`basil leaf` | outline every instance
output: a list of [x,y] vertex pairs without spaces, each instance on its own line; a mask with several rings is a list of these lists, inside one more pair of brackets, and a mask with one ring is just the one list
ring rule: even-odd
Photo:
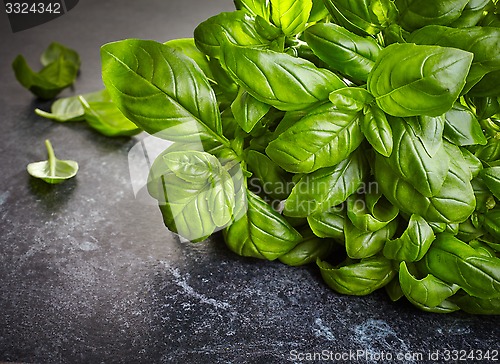
[[325,6],[323,0],[312,0],[312,7],[309,18],[308,23],[313,23],[318,22],[324,19],[329,16],[329,14],[328,10]]
[[[35,113],[40,116],[49,119],[60,122],[81,121],[85,119],[85,112],[79,98],[80,95],[57,99],[51,106],[51,112],[47,112],[39,109],[35,109]],[[84,98],[89,102],[100,101],[110,101],[109,95],[105,89],[103,90],[81,95]]]
[[477,97],[486,97],[490,96],[497,97],[500,93],[500,70],[496,70],[498,71],[493,71],[488,73],[476,84],[472,87],[468,93],[469,95]]
[[374,100],[370,93],[366,89],[358,87],[346,87],[334,91],[329,95],[329,99],[334,105],[337,109],[347,111],[352,111],[356,112],[361,111],[369,104]]
[[413,214],[410,218],[407,228],[399,238],[392,240],[388,240],[385,244],[383,251],[384,256],[390,259],[401,261],[413,262],[422,259],[434,240],[435,236],[431,228],[424,218]]
[[216,144],[228,145],[228,141],[222,136],[220,113],[214,93],[206,77],[196,63],[182,53],[170,47],[154,41],[126,40],[104,45],[101,49],[101,54],[103,69],[103,81],[113,101],[124,115],[135,124],[147,132],[169,140],[186,142],[201,141],[211,145]]
[[487,139],[487,143],[483,146],[476,146],[474,153],[476,157],[485,162],[494,162],[500,159],[500,140],[495,138],[491,137]]
[[[451,284],[444,282],[430,274],[428,274],[424,279],[418,279],[410,273],[405,262],[404,261],[400,263],[399,278],[401,288],[404,294],[409,301],[421,309],[429,311],[437,306],[442,305],[443,301],[452,296],[461,288],[457,285]],[[452,312],[458,310],[458,306],[452,307],[445,312]]]
[[113,137],[116,136],[131,136],[139,133],[142,130],[139,128],[122,114],[115,104],[111,102],[94,101],[88,102],[83,96],[79,96],[79,100],[84,110],[84,116],[89,126],[105,136]]
[[332,210],[327,211],[310,215],[306,218],[311,229],[315,235],[321,238],[333,238],[340,241],[344,241],[344,227],[346,218],[345,211],[332,209]]
[[462,12],[459,18],[449,25],[452,27],[460,28],[464,28],[471,27],[477,25],[480,20],[484,17],[484,11],[486,11],[490,3],[490,0],[469,0]]
[[379,229],[374,231],[366,230],[362,230],[353,225],[350,221],[346,221],[345,226],[345,245],[348,257],[355,259],[361,259],[370,257],[376,255],[383,249],[386,242],[388,240],[395,234],[397,227],[397,221],[393,220]]
[[419,266],[424,272],[432,275],[450,284],[457,284],[469,294],[481,298],[496,298],[500,296],[500,258],[495,258],[485,257],[480,254],[473,248],[457,239],[451,235],[443,233],[439,234]]
[[438,153],[443,144],[443,140],[442,140],[445,124],[445,120],[443,116],[433,117],[422,115],[422,116],[405,119],[414,133],[421,142],[428,156],[432,158]]
[[360,81],[366,81],[370,72],[371,71],[380,52],[381,48],[375,40],[371,38],[365,38],[352,33],[338,25],[330,23],[321,23],[310,27],[304,32],[305,39],[315,54],[331,68]]
[[368,193],[366,196],[366,202],[362,195],[355,194],[357,195],[351,195],[347,200],[347,213],[350,220],[355,227],[361,231],[372,232],[378,231],[387,225],[397,217],[399,212],[398,208],[389,203],[385,198],[381,198],[381,195],[377,196],[380,198],[371,206],[371,208],[367,206],[371,197]]
[[77,162],[70,160],[60,160],[56,158],[53,148],[49,140],[45,140],[45,145],[47,149],[48,156],[48,160],[28,164],[27,171],[30,175],[36,178],[41,179],[47,183],[52,184],[58,184],[64,182],[64,181],[73,177],[77,174],[79,167]]
[[303,176],[294,187],[290,195],[285,202],[284,215],[295,217],[306,217],[310,215],[327,211],[332,207],[337,205],[343,202],[361,186],[368,172],[367,164],[361,152],[352,153],[348,158],[333,167],[324,168]]
[[271,16],[274,24],[280,28],[286,36],[296,35],[304,30],[308,21],[313,5],[312,0],[303,0],[299,1],[291,0],[270,0],[271,4]]
[[52,42],[42,54],[40,60],[40,61],[43,66],[47,66],[52,63],[57,61],[61,58],[68,62],[73,64],[77,69],[80,67],[81,63],[79,54],[74,50],[63,45],[57,42]]
[[264,201],[260,197],[247,190],[248,210],[242,218],[236,221],[224,230],[224,236],[227,246],[238,255],[263,259],[274,260],[286,253],[296,246],[302,239],[301,235],[279,214],[275,211]]
[[237,9],[243,9],[247,10],[250,14],[261,17],[269,21],[270,13],[270,4],[269,0],[234,0]]
[[266,114],[270,110],[271,106],[260,101],[251,96],[248,92],[241,88],[240,89],[238,95],[231,105],[231,109],[236,120],[240,126],[245,132],[250,133],[255,126]]
[[452,108],[445,115],[445,120],[444,137],[454,144],[461,146],[473,145],[478,144],[485,145],[487,142],[481,127],[473,112],[468,108],[458,103],[455,103]]
[[478,119],[482,120],[490,118],[495,116],[495,114],[500,114],[500,97],[483,97],[479,98],[473,98],[472,101],[476,109],[476,112]]
[[474,56],[467,79],[467,83],[464,90],[466,92],[484,76],[491,71],[496,71],[500,69],[500,55],[498,51],[500,44],[500,29],[491,27],[486,27],[452,28],[436,25],[429,25],[411,34],[409,41],[418,44],[435,45],[460,49],[473,53]]
[[266,150],[267,155],[285,170],[296,173],[309,173],[324,167],[334,166],[349,156],[364,141],[360,126],[361,112],[346,111],[338,110],[333,104],[325,104],[314,109],[288,129],[279,134],[277,138],[270,143]]
[[254,186],[259,190],[270,196],[281,200],[285,199],[290,195],[293,185],[291,180],[291,176],[272,161],[266,155],[253,150],[249,150],[245,159],[249,167],[260,182],[260,186]]
[[290,266],[300,266],[312,263],[319,259],[323,259],[327,257],[333,249],[334,245],[334,241],[331,239],[322,239],[314,235],[310,230],[306,230],[306,232],[302,232],[303,240],[288,252],[278,258],[281,262]]
[[459,298],[454,298],[453,301],[462,310],[470,314],[496,315],[500,315],[500,298],[485,299],[471,296],[465,295]]
[[376,1],[370,0],[324,0],[325,5],[334,19],[336,20],[336,23],[355,33],[362,35],[375,35],[380,32],[382,27],[377,16],[372,9],[372,4]]
[[328,286],[338,292],[344,294],[355,295],[359,296],[368,294],[384,286],[392,280],[396,273],[391,261],[381,256],[375,256],[353,263],[347,260],[342,266],[334,267],[328,263],[317,259],[317,264],[320,269],[322,277]]
[[256,45],[256,46],[269,44],[269,41],[260,35],[256,28],[255,19],[245,11],[241,10],[232,12],[224,12],[212,17],[198,25],[194,31],[194,37],[196,45],[201,51],[210,57],[219,59],[221,55],[221,46],[229,42],[239,45],[245,46]]
[[164,44],[181,52],[185,55],[193,60],[203,72],[207,78],[211,80],[215,80],[210,67],[209,61],[206,55],[199,50],[196,46],[194,38],[183,38],[177,39],[170,40],[164,43]]
[[368,90],[375,98],[378,106],[387,113],[394,116],[414,116],[418,115],[439,116],[451,108],[462,90],[473,58],[473,54],[458,49],[410,44],[392,44],[382,50],[368,78]]
[[500,211],[499,207],[494,209],[490,210],[485,213],[484,216],[483,228],[492,236],[496,239],[500,239]]
[[500,167],[496,166],[498,167],[492,167],[483,169],[480,174],[484,182],[496,198],[500,200]]
[[405,296],[404,295],[401,288],[398,277],[396,277],[393,279],[384,287],[386,292],[389,296],[389,297],[393,302],[397,301],[401,298]]
[[256,99],[285,111],[302,109],[326,100],[330,92],[346,86],[340,78],[326,69],[319,69],[311,62],[285,54],[263,49],[239,47],[226,43],[222,48],[222,64],[237,83]]
[[392,154],[393,148],[393,137],[391,125],[390,125],[384,112],[375,105],[370,105],[365,109],[365,113],[361,123],[361,128],[364,135],[367,140],[374,149],[376,151],[387,158]]

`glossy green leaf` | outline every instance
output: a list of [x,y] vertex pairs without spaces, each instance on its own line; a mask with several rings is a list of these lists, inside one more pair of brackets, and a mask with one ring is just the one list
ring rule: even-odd
[[352,153],[348,158],[333,167],[324,168],[310,174],[304,175],[293,188],[292,192],[285,202],[284,215],[295,217],[306,217],[310,215],[327,211],[331,208],[342,203],[361,186],[367,175],[367,164],[361,152]]
[[269,40],[260,35],[256,28],[255,18],[245,11],[241,10],[232,12],[223,12],[208,19],[197,26],[194,31],[194,37],[196,45],[201,51],[210,57],[219,58],[221,55],[221,46],[229,42],[243,46],[255,45],[256,46],[269,44]]
[[288,252],[278,258],[281,262],[290,266],[299,266],[309,264],[314,262],[318,259],[323,259],[327,257],[333,249],[334,245],[334,241],[331,239],[323,239],[316,236],[309,230],[304,231],[306,232],[302,232],[303,240]]
[[490,190],[495,196],[496,198],[500,200],[500,167],[496,166],[498,167],[492,167],[483,169],[481,172],[481,176],[484,182]]
[[124,115],[142,129],[151,134],[155,134],[169,140],[186,142],[201,141],[211,144],[229,144],[222,135],[220,114],[214,93],[206,77],[196,63],[179,51],[155,41],[125,40],[104,45],[101,50],[104,83],[113,101]]
[[362,230],[353,225],[350,221],[346,221],[345,226],[345,245],[348,256],[353,259],[361,259],[370,257],[376,255],[383,249],[386,242],[394,236],[398,225],[397,221],[393,220],[376,231]]
[[224,230],[224,236],[227,246],[238,255],[273,260],[288,252],[296,246],[302,239],[301,235],[279,214],[275,211],[265,201],[248,190],[247,195],[248,209],[245,215]]
[[305,39],[315,54],[331,68],[360,81],[366,81],[382,48],[378,44],[374,39],[362,37],[350,32],[342,27],[338,25],[330,23],[319,23],[308,28],[305,32]]
[[[429,274],[422,279],[418,279],[410,273],[405,262],[404,261],[400,263],[399,278],[401,289],[408,300],[421,309],[427,308],[431,309],[442,304],[445,300],[455,294],[460,288],[458,285],[450,284],[444,282],[430,274]],[[452,312],[458,310],[458,307],[453,307],[456,308],[445,312]]]
[[[79,99],[80,95],[57,99],[51,106],[51,111],[47,112],[40,109],[35,109],[35,113],[40,116],[49,119],[60,122],[81,121],[85,119],[85,111]],[[103,90],[81,95],[83,97],[89,102],[100,101],[111,101],[109,95],[105,89]]]
[[458,19],[462,13],[469,0],[443,0],[437,1],[415,0],[395,0],[395,3],[399,11],[399,23],[407,30],[412,31],[430,24],[436,24],[447,25]]
[[303,0],[299,1],[289,0],[270,0],[271,4],[271,17],[275,25],[279,27],[286,36],[296,35],[304,30],[308,21],[313,4],[311,0]]
[[445,115],[445,120],[444,137],[456,145],[463,146],[478,144],[483,145],[487,143],[486,137],[485,137],[481,127],[473,112],[468,108],[458,103],[455,103],[452,108]]
[[366,139],[377,152],[386,157],[388,157],[392,154],[393,148],[393,137],[391,125],[390,125],[384,112],[380,108],[375,105],[371,105],[366,108],[361,124],[361,129]]
[[462,12],[459,18],[449,25],[452,27],[461,28],[471,27],[477,25],[480,20],[484,17],[484,13],[491,2],[488,0],[469,0]]
[[307,217],[308,224],[315,235],[322,238],[333,238],[340,241],[344,241],[344,229],[346,217],[345,211],[338,209],[332,209],[328,211],[323,212],[314,214]]
[[494,114],[500,114],[500,97],[477,97],[471,99],[476,109],[476,113],[479,120],[487,119],[496,115]]
[[487,138],[487,143],[483,146],[478,146],[474,151],[475,156],[481,160],[485,162],[497,162],[500,158],[500,140],[492,137]]
[[498,240],[500,239],[500,208],[495,208],[486,212],[483,217],[484,217],[483,228],[494,238]]
[[367,206],[369,202],[365,201],[370,198],[370,195],[363,196],[356,194],[350,196],[347,200],[347,213],[350,220],[355,227],[361,231],[372,232],[378,231],[387,225],[397,217],[399,212],[398,208],[389,203],[386,199],[378,195],[378,199],[371,207]]
[[328,263],[317,259],[317,265],[319,266],[322,277],[328,286],[339,293],[353,295],[366,295],[382,287],[389,283],[397,273],[393,266],[391,261],[381,256],[374,256],[357,262],[345,261],[342,266],[335,267]]
[[374,100],[370,93],[366,89],[359,87],[346,87],[334,91],[329,95],[329,99],[337,109],[341,110],[359,112],[357,111],[361,111]]
[[361,112],[346,111],[338,110],[333,104],[326,104],[314,109],[288,129],[284,131],[274,140],[270,143],[266,150],[267,155],[284,169],[290,172],[299,173],[309,173],[324,167],[334,166],[349,156],[360,145],[363,140],[360,124]]
[[450,284],[456,284],[471,295],[482,298],[494,298],[500,296],[500,259],[482,256],[476,250],[465,243],[448,234],[439,234],[419,266],[424,272],[432,275]]
[[384,256],[390,259],[401,261],[413,262],[422,259],[428,250],[435,238],[432,228],[429,225],[421,216],[415,215],[411,215],[407,228],[399,238],[392,240],[388,240],[385,245],[383,252]]
[[374,96],[379,107],[388,114],[395,116],[412,116],[421,115],[438,116],[448,111],[453,105],[465,85],[465,80],[472,62],[473,54],[462,50],[435,46],[429,46],[410,44],[392,44],[382,50],[368,78],[368,91]]
[[72,160],[60,160],[56,158],[53,148],[49,140],[45,140],[48,156],[48,160],[28,164],[27,169],[28,173],[33,177],[41,179],[50,184],[58,184],[73,177],[77,174],[79,168],[78,163]]
[[214,77],[212,73],[207,56],[197,48],[195,42],[194,38],[182,38],[170,40],[164,43],[164,44],[181,52],[193,60],[203,72],[208,79],[214,80]]
[[379,14],[380,4],[384,3],[388,4],[388,2],[368,0],[324,0],[325,5],[336,22],[347,29],[360,35],[377,35],[383,27],[380,23],[379,18],[372,9],[372,5],[375,4],[375,9]]
[[270,0],[234,0],[237,9],[246,9],[250,14],[261,17],[269,21],[270,13]]
[[238,95],[231,105],[231,109],[234,116],[239,125],[245,132],[249,133],[264,116],[270,110],[271,106],[256,99],[243,89],[240,88]]
[[312,7],[309,18],[308,23],[314,23],[322,20],[329,16],[329,14],[328,10],[325,6],[323,0],[312,0]]
[[41,56],[40,61],[43,66],[47,66],[52,63],[58,61],[59,58],[64,58],[65,61],[72,63],[75,67],[79,68],[81,63],[80,57],[78,53],[74,50],[63,45],[57,42],[52,42],[44,51]]
[[454,298],[453,301],[462,310],[470,314],[495,315],[500,315],[500,298],[484,299],[471,296],[467,295],[464,295],[458,298]]
[[222,47],[222,62],[226,69],[236,82],[258,100],[285,111],[303,109],[328,99],[330,92],[346,86],[342,80],[333,73],[325,69],[319,69],[311,62],[285,54],[272,51],[254,48],[245,48],[227,44]]

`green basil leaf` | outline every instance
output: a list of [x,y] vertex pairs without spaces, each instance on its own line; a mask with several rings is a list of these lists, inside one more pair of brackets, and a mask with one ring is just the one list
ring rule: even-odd
[[364,259],[358,262],[354,262],[346,261],[342,266],[334,267],[325,261],[317,260],[317,264],[320,269],[322,277],[328,286],[339,293],[359,296],[368,294],[384,286],[392,280],[397,273],[393,266],[391,261],[381,256],[376,256]]
[[399,279],[400,278],[396,277],[393,279],[384,287],[392,302],[393,301],[394,302],[399,300],[400,298],[404,297],[404,292],[403,294],[399,281]]
[[429,25],[411,34],[409,41],[417,44],[434,45],[455,48],[470,52],[474,54],[473,61],[467,79],[467,83],[465,87],[464,92],[468,91],[473,85],[480,81],[483,76],[492,71],[498,71],[500,68],[500,55],[498,51],[500,44],[500,29],[491,27],[452,28],[438,25]]
[[281,134],[269,144],[266,150],[267,155],[285,170],[296,173],[309,173],[324,167],[334,166],[349,156],[364,141],[360,126],[361,112],[346,111],[338,110],[333,104],[325,104],[313,110]]
[[399,238],[392,240],[388,240],[385,245],[383,251],[384,256],[390,259],[401,261],[413,262],[422,259],[428,250],[435,238],[435,236],[431,228],[423,217],[416,215],[411,215],[407,228]]
[[207,78],[211,80],[215,80],[211,70],[207,56],[197,48],[195,42],[194,38],[182,38],[170,40],[164,43],[164,44],[181,52],[193,60],[203,72]]
[[449,234],[439,234],[419,266],[424,272],[432,275],[450,284],[457,284],[469,294],[481,298],[498,298],[500,295],[500,258],[495,258],[485,257],[480,254],[473,248]]
[[126,40],[104,45],[101,49],[104,83],[113,101],[124,115],[135,124],[150,134],[155,134],[169,140],[186,142],[201,141],[210,144],[219,144],[228,145],[228,141],[222,136],[220,113],[214,93],[206,77],[196,63],[179,51],[155,41]]
[[375,105],[371,105],[366,108],[364,116],[362,119],[361,128],[364,135],[375,151],[386,157],[391,155],[393,148],[393,137],[391,125],[390,125],[384,112],[380,108]]
[[65,61],[72,63],[77,69],[80,67],[81,63],[80,57],[78,53],[74,50],[67,47],[57,42],[52,42],[42,54],[40,60],[40,61],[43,66],[47,66],[50,64],[59,60],[59,58],[64,58]]
[[312,7],[309,18],[308,23],[313,23],[318,22],[324,19],[329,16],[329,14],[328,10],[325,6],[324,2],[321,0],[312,0]]
[[[418,307],[425,310],[427,308],[431,309],[442,304],[447,299],[455,294],[460,289],[459,285],[449,284],[429,274],[423,279],[418,279],[409,272],[406,262],[400,262],[399,279],[401,288],[404,294],[409,301]],[[459,306],[455,306],[454,308],[446,312],[452,312],[458,310]]]
[[346,220],[345,227],[345,245],[348,257],[355,259],[361,259],[373,256],[377,254],[383,249],[386,242],[395,234],[397,227],[397,221],[393,220],[381,228],[375,231],[361,230],[352,224],[350,221]]
[[493,71],[488,73],[476,84],[472,87],[468,93],[469,95],[477,97],[486,97],[490,96],[497,97],[500,93],[500,70],[496,70],[498,71]]
[[313,5],[312,0],[304,0],[300,1],[290,0],[270,0],[271,4],[271,16],[274,24],[280,28],[286,36],[296,35],[304,30],[308,21]]
[[347,87],[340,89],[336,90],[329,94],[329,98],[336,108],[340,110],[351,111],[357,112],[362,110],[369,104],[374,100],[370,93],[366,89],[359,87]]
[[336,23],[357,34],[362,35],[376,35],[382,28],[377,15],[373,11],[372,4],[377,1],[369,0],[324,0],[325,6],[336,21]]
[[269,21],[270,13],[270,4],[269,0],[234,0],[237,9],[243,9],[247,10],[250,14],[261,17]]
[[[367,205],[368,203],[363,196],[356,194],[350,196],[347,200],[347,213],[350,220],[355,227],[361,231],[372,232],[378,231],[387,225],[397,217],[399,212],[398,208],[391,204],[384,198],[379,198],[370,209]],[[367,200],[371,197],[366,196]]]
[[84,115],[86,120],[90,127],[91,127],[103,135],[111,137],[118,136],[131,136],[140,133],[141,129],[123,115],[116,105],[111,102],[94,101],[88,102],[83,96],[79,96],[79,100],[84,110]]
[[473,154],[468,150],[464,148],[460,148],[460,152],[461,152],[465,162],[467,166],[470,171],[473,178],[478,176],[481,171],[483,168],[482,162]]
[[[79,99],[79,95],[73,96],[59,99],[52,103],[51,108],[51,112],[47,112],[39,109],[35,109],[35,113],[40,116],[49,119],[60,122],[81,121],[85,119],[85,111]],[[103,90],[81,95],[83,97],[89,102],[104,101],[111,101],[108,93],[105,89]]]
[[[489,189],[482,179],[482,178],[478,177],[473,179],[471,183],[473,187],[476,200],[476,211],[485,213],[495,205],[495,201],[494,197]],[[490,205],[493,203],[493,206]]]
[[210,57],[217,58],[221,57],[221,46],[229,42],[239,45],[246,46],[254,45],[257,46],[269,44],[269,40],[261,36],[256,28],[255,18],[245,11],[241,10],[232,12],[224,12],[210,18],[198,25],[194,31],[194,37],[196,45],[201,51]]
[[399,11],[399,24],[401,25],[407,30],[411,31],[425,26],[431,24],[436,24],[447,25],[458,19],[462,13],[469,0],[446,0],[429,2],[424,0],[395,0],[395,3]]
[[73,177],[77,174],[79,166],[77,162],[70,160],[60,160],[56,158],[53,148],[49,140],[45,140],[48,156],[48,160],[28,164],[27,169],[28,173],[33,177],[41,179],[47,183],[52,184],[58,184]]
[[480,20],[484,17],[484,13],[491,2],[488,0],[469,0],[462,12],[459,18],[449,25],[452,27],[460,28],[464,28],[471,27],[477,25]]
[[481,98],[476,97],[471,99],[476,109],[476,112],[478,119],[482,120],[490,118],[495,116],[495,114],[500,114],[500,97],[479,97]]
[[368,91],[374,96],[379,107],[388,114],[395,116],[414,116],[419,115],[438,116],[448,111],[453,105],[463,88],[474,54],[462,50],[435,46],[429,46],[410,44],[392,44],[382,50],[368,78]]
[[308,224],[315,235],[321,238],[333,238],[340,241],[344,241],[344,227],[346,218],[344,210],[338,209],[332,209],[332,210],[314,214],[307,217]]
[[496,239],[500,239],[500,208],[496,208],[491,210],[490,210],[485,213],[484,216],[483,228],[492,236]]
[[361,152],[357,152],[351,154],[348,158],[342,161],[334,167],[324,168],[303,176],[294,187],[290,195],[285,202],[284,215],[295,217],[306,217],[310,215],[327,211],[331,208],[342,203],[361,186],[368,172],[367,164]]
[[467,242],[479,238],[485,234],[485,232],[481,229],[476,228],[472,222],[471,219],[469,219],[459,225],[459,229],[458,234],[455,236],[462,241]]
[[414,188],[426,197],[431,197],[437,194],[441,189],[448,174],[449,164],[449,159],[441,141],[440,149],[431,157],[428,152],[425,142],[422,142],[423,134],[419,136],[415,130],[415,127],[406,120],[402,119],[398,120],[392,118],[393,146],[393,151],[391,155],[387,160],[389,165],[406,181],[412,184]]
[[327,257],[333,249],[334,245],[334,241],[331,239],[322,239],[314,235],[309,229],[304,232],[302,232],[303,240],[288,252],[278,258],[281,262],[290,266],[300,266],[312,263],[319,259],[323,259]]
[[285,199],[290,195],[293,185],[291,180],[291,176],[277,165],[264,154],[254,150],[249,150],[246,156],[245,160],[256,178],[258,178],[260,185],[254,187],[270,196],[281,200]]
[[500,315],[500,298],[485,299],[471,296],[465,295],[459,298],[454,298],[453,301],[462,310],[470,314],[496,315]]
[[500,167],[489,167],[491,168],[486,168],[481,171],[481,176],[484,182],[490,190],[495,196],[496,198],[500,200]]
[[248,92],[241,88],[240,89],[238,95],[232,104],[231,109],[236,120],[240,126],[245,132],[250,133],[255,126],[265,115],[270,110],[271,106],[260,101],[251,96]]
[[370,72],[371,71],[380,52],[381,48],[375,40],[371,38],[365,38],[352,33],[338,25],[330,23],[321,23],[309,27],[304,33],[305,39],[315,54],[331,68],[360,81],[366,81]]
[[494,162],[500,160],[500,140],[495,138],[491,137],[487,139],[487,143],[483,146],[479,146],[475,149],[474,153],[476,157],[485,162]]
[[333,73],[325,69],[319,69],[311,62],[285,54],[263,49],[238,47],[227,43],[222,48],[222,56],[221,60],[226,69],[236,82],[258,100],[284,111],[299,110],[327,100],[330,92],[346,86],[342,80]]
[[444,137],[453,143],[460,146],[464,146],[478,144],[485,145],[487,142],[481,127],[473,112],[468,108],[456,102],[451,109],[445,114],[445,120]]
[[410,118],[405,118],[405,120],[409,125],[414,133],[421,142],[427,154],[432,158],[438,153],[443,144],[443,139],[442,141],[445,123],[445,116],[431,117],[423,115],[422,116]]
[[385,28],[396,22],[398,17],[398,10],[395,5],[393,0],[372,0],[370,4],[370,9],[376,17],[381,27]]
[[224,237],[227,245],[232,251],[241,256],[254,257],[263,259],[274,260],[293,249],[302,239],[301,235],[279,214],[275,211],[265,201],[248,190],[247,195],[248,209],[245,215],[240,219],[236,221],[224,230]]
[[384,42],[386,46],[396,43],[407,43],[406,40],[409,36],[410,33],[406,31],[400,26],[397,24],[393,24],[388,27],[384,29],[383,34],[384,38]]

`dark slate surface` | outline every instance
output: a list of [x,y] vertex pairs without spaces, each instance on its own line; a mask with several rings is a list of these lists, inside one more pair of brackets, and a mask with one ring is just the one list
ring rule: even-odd
[[[81,74],[73,90],[67,90],[63,95],[93,91],[100,87],[99,46],[106,42],[131,37],[164,40],[190,36],[197,23],[220,11],[233,9],[230,0],[207,1],[183,0],[109,1],[83,0],[69,14],[33,29],[12,35],[5,15],[0,15],[0,112],[0,362],[56,363],[280,363],[293,361],[295,353],[323,353],[326,357],[363,350],[356,362],[382,362],[376,355],[416,355],[413,359],[399,362],[430,362],[428,354],[447,350],[490,350],[499,348],[499,317],[474,317],[459,313],[446,316],[423,313],[404,303],[391,303],[383,291],[361,298],[340,296],[327,288],[314,267],[292,268],[276,263],[240,258],[227,251],[219,236],[197,245],[181,242],[164,228],[157,206],[144,205],[134,199],[128,172],[128,152],[139,138],[108,139],[93,132],[82,123],[63,125],[39,118],[33,112],[35,107],[49,108],[50,103],[37,101],[15,81],[9,64],[18,53],[23,53],[33,66],[44,48],[52,41],[59,41],[80,51],[83,61]],[[44,138],[50,138],[59,157],[78,160],[81,168],[77,178],[58,186],[50,186],[30,178],[25,171],[27,163],[45,158]]]

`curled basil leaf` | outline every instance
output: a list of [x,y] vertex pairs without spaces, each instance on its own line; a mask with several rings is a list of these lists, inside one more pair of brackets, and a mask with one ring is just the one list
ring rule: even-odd
[[42,180],[50,184],[58,184],[64,182],[64,181],[73,177],[77,174],[79,168],[78,163],[72,160],[60,160],[56,158],[51,142],[47,139],[45,143],[48,155],[48,160],[28,164],[27,170],[30,175],[34,177]]
[[304,231],[306,232],[302,232],[303,240],[288,252],[278,258],[283,263],[292,266],[299,266],[309,264],[314,262],[318,259],[324,259],[330,254],[334,246],[334,241],[331,239],[323,239],[316,236],[309,230]]

